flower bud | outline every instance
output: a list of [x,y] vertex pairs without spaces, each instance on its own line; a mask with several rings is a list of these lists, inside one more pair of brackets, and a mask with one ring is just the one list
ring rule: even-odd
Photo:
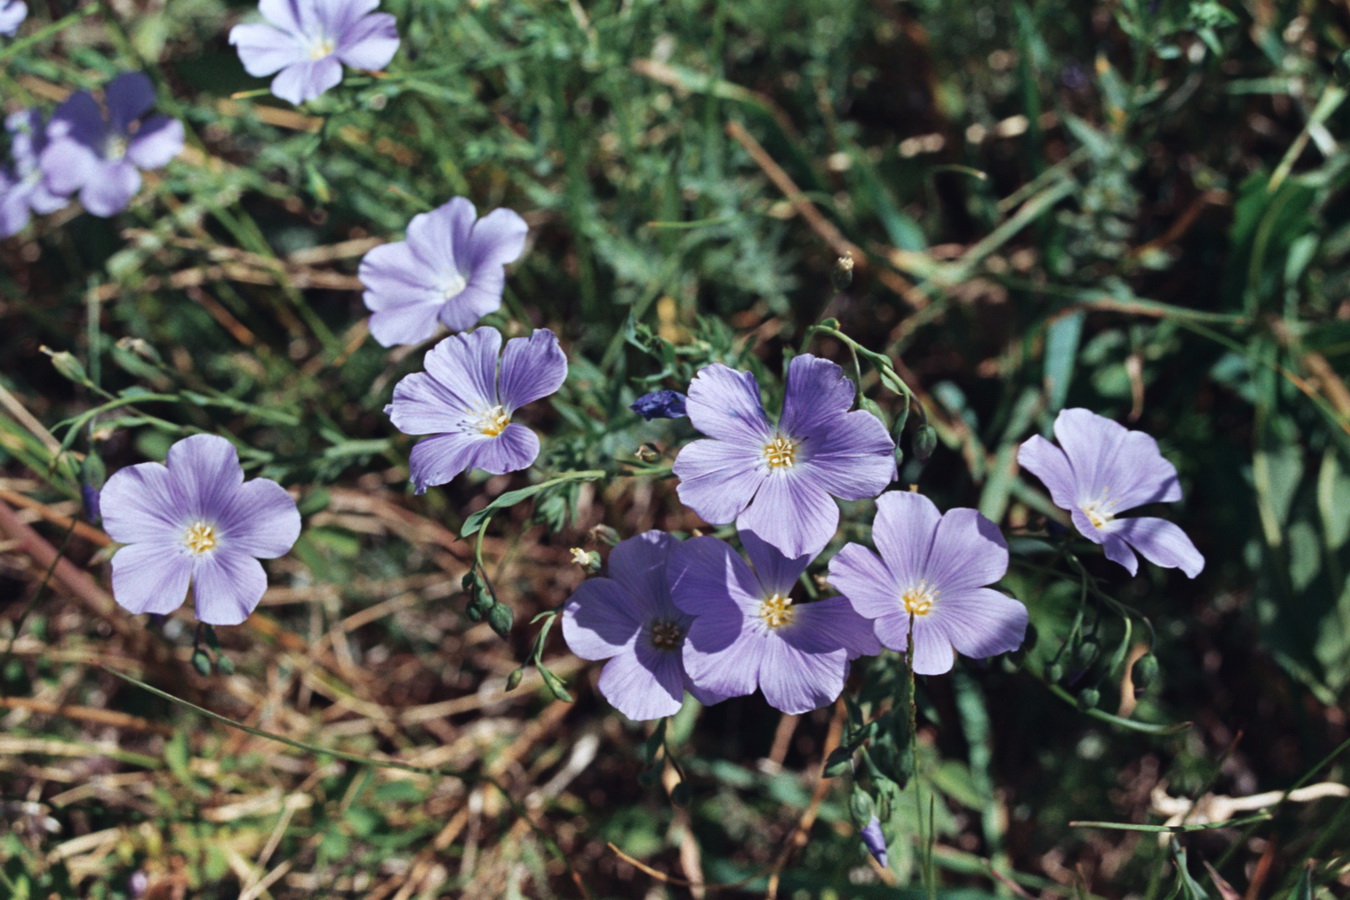
[[650,464],[658,461],[661,455],[659,450],[654,444],[647,442],[639,446],[634,452],[634,457],[641,462]]
[[1100,701],[1100,693],[1096,688],[1088,687],[1079,692],[1077,696],[1077,702],[1080,710],[1085,711],[1096,707]]
[[620,535],[613,527],[603,524],[594,525],[588,532],[589,537],[594,541],[610,546],[617,545],[620,541]]
[[487,611],[487,619],[492,630],[500,637],[504,639],[508,638],[512,629],[514,621],[514,610],[506,604],[498,602],[492,604]]
[[1131,675],[1131,680],[1137,697],[1150,687],[1157,679],[1160,671],[1160,667],[1156,657],[1151,653],[1146,653],[1137,660],[1132,668]]
[[506,682],[506,691],[513,691],[518,688],[523,678],[524,672],[523,666],[512,671],[509,675]]
[[204,677],[209,677],[212,673],[212,666],[210,658],[204,649],[198,647],[194,649],[191,659],[192,665],[199,674]]
[[556,699],[568,702],[574,702],[572,697],[556,674],[541,665],[539,670],[546,686]]
[[90,381],[82,363],[72,354],[66,351],[55,351],[44,345],[39,348],[41,352],[49,356],[58,373],[69,380],[82,385],[89,385]]
[[589,551],[578,546],[570,549],[571,558],[573,563],[580,566],[589,574],[597,574],[601,568],[601,562],[599,554],[595,551]]
[[687,416],[686,405],[687,398],[685,394],[672,390],[662,390],[643,395],[630,404],[630,409],[649,421],[655,418],[681,418]]
[[926,463],[936,449],[937,437],[935,429],[930,425],[925,424],[918,429],[913,440],[913,452],[916,459],[921,463]]
[[857,826],[862,829],[876,817],[875,805],[871,797],[855,784],[850,793],[849,804],[850,815]]
[[855,263],[851,253],[847,252],[837,259],[831,273],[831,284],[835,291],[844,291],[851,285]]
[[871,856],[884,868],[888,867],[888,857],[887,846],[880,820],[874,815],[867,824],[860,831],[859,835],[865,847]]

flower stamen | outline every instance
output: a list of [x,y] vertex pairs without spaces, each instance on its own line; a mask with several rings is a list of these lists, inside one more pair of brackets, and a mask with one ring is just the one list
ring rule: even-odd
[[682,643],[684,632],[677,623],[671,620],[657,620],[652,623],[651,630],[651,643],[655,648],[668,651],[678,649]]
[[463,274],[457,271],[453,271],[441,278],[437,286],[441,290],[443,299],[448,301],[454,298],[464,291],[467,286],[467,282]]
[[795,611],[791,606],[792,600],[784,594],[778,593],[762,600],[760,604],[759,615],[768,627],[774,629],[780,628],[791,624],[795,617]]
[[335,49],[335,44],[333,40],[327,37],[323,37],[313,42],[310,47],[309,52],[310,59],[317,60],[322,59],[327,57],[333,53]]
[[780,434],[775,436],[772,441],[764,445],[763,450],[764,457],[770,469],[788,468],[794,465],[797,448],[796,442]]
[[1079,507],[1095,528],[1100,530],[1114,519],[1114,509],[1118,504],[1118,500],[1111,497],[1111,489],[1107,487],[1102,489],[1097,499],[1088,502]]
[[930,614],[938,598],[940,592],[926,580],[922,580],[901,594],[901,602],[906,613],[919,617]]
[[510,416],[501,406],[497,405],[477,413],[473,421],[473,428],[482,434],[491,437],[497,437],[504,431],[510,423]]
[[190,525],[185,532],[183,540],[189,549],[196,555],[201,555],[216,548],[218,544],[218,538],[214,526],[205,522],[198,521]]

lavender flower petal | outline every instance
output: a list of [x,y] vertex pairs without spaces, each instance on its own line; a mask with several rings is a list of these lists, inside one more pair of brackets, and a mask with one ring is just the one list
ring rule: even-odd
[[484,436],[461,433],[434,434],[419,441],[410,452],[410,469],[415,494],[422,494],[429,487],[448,483],[464,471],[477,465],[483,445],[493,439]]
[[1107,534],[1117,536],[1126,541],[1140,554],[1156,565],[1167,568],[1180,568],[1189,578],[1195,578],[1204,568],[1204,559],[1185,532],[1172,522],[1154,517],[1136,517],[1115,520],[1106,526]]
[[40,166],[43,173],[45,187],[54,194],[67,196],[83,188],[93,173],[99,170],[101,161],[98,155],[91,147],[72,139],[57,139],[49,143],[40,154]]
[[258,559],[272,559],[286,554],[298,539],[301,529],[301,519],[295,501],[285,489],[275,482],[260,478],[240,484],[230,497],[221,499],[220,528],[228,537],[231,549]]
[[258,560],[244,553],[218,551],[199,560],[195,572],[194,605],[197,618],[203,622],[215,625],[234,625],[242,623],[259,603],[267,587],[266,574]]
[[90,147],[100,144],[108,130],[100,107],[88,91],[80,91],[71,95],[56,108],[48,124],[46,136],[49,142],[65,139],[73,140]]
[[142,170],[162,168],[175,158],[183,149],[185,142],[185,130],[181,121],[164,116],[155,116],[145,120],[128,143],[125,157]]
[[803,442],[803,449],[813,471],[813,479],[831,494],[843,499],[854,500],[878,496],[898,476],[893,452],[895,446],[883,424],[874,415],[862,410],[856,410],[834,418],[830,425]]
[[448,392],[459,399],[465,409],[477,409],[482,405],[496,402],[497,359],[502,343],[501,333],[493,328],[481,328],[470,333],[454,335],[438,343],[424,358],[424,369]]
[[343,77],[341,63],[334,56],[326,56],[319,59],[306,59],[287,66],[276,75],[270,86],[272,93],[279,98],[298,105],[315,98],[339,84]]
[[786,639],[765,639],[764,643],[764,656],[759,667],[759,686],[768,704],[787,714],[803,714],[834,702],[842,692],[847,668],[847,653],[842,649],[826,652],[804,652],[795,647]]
[[941,621],[945,635],[959,653],[974,658],[985,658],[1015,650],[1024,642],[1029,613],[1024,605],[999,591],[983,588],[977,588],[969,591],[945,594],[935,608],[934,617]]
[[[687,408],[692,423],[701,432],[714,439],[757,449],[771,436],[772,430],[761,404],[758,383],[751,372],[738,372],[715,362],[701,370],[692,381],[688,395]],[[709,519],[718,525],[731,519]],[[683,479],[679,472],[680,459],[676,460],[676,474]]]
[[694,510],[707,521],[716,524],[729,523],[749,505],[761,485],[769,476],[755,457],[746,453],[743,447],[727,441],[707,439],[693,441],[682,449],[673,466],[674,473],[680,480],[676,490],[681,502]]
[[126,544],[145,542],[160,544],[173,544],[181,538],[183,526],[179,512],[188,503],[164,464],[150,462],[135,465],[119,470],[101,490],[100,501],[104,529],[115,542]]
[[623,652],[641,630],[644,621],[633,607],[636,596],[611,578],[592,578],[582,583],[573,593],[563,610],[562,625],[565,642],[576,656],[589,660],[604,660]]
[[602,671],[598,686],[601,693],[616,709],[634,721],[645,721],[675,714],[681,708],[684,692],[684,682],[682,665],[678,654],[654,649],[638,640],[631,651],[617,654],[607,663]]
[[31,218],[29,193],[10,180],[0,171],[0,238],[5,238],[17,233],[25,227]]
[[1175,466],[1162,456],[1156,440],[1143,432],[1128,431],[1120,444],[1114,464],[1118,472],[1129,473],[1127,486],[1122,486],[1116,498],[1118,512],[1126,511],[1148,503],[1161,502],[1173,502],[1182,498],[1182,493]]
[[872,532],[872,540],[897,584],[913,582],[922,578],[929,557],[934,535],[942,519],[941,514],[934,503],[922,494],[909,491],[890,491],[875,499],[877,511]]
[[262,24],[241,24],[233,27],[229,35],[229,43],[235,46],[245,71],[251,76],[260,77],[271,75],[286,67],[309,59],[303,44],[292,35],[271,26]]
[[181,503],[189,516],[217,518],[245,479],[235,448],[228,440],[214,435],[199,434],[180,440],[170,447],[166,459],[166,466]]
[[786,555],[793,557],[818,554],[836,533],[839,519],[839,508],[826,490],[801,473],[772,473],[763,480],[753,502],[737,519],[738,529],[754,532]]
[[621,542],[611,551],[608,562],[608,575],[631,595],[632,613],[641,621],[670,612],[673,601],[667,572],[671,556],[681,542],[666,532],[651,530]]
[[117,76],[108,83],[104,89],[106,103],[112,128],[118,133],[129,134],[132,125],[153,107],[155,98],[155,91],[153,83],[149,77],[141,72],[127,72]]
[[114,596],[118,604],[133,614],[148,613],[169,614],[182,605],[185,600],[193,568],[193,560],[175,544],[144,542],[122,547],[112,557],[112,579]]
[[804,554],[795,558],[786,557],[772,545],[761,538],[752,529],[739,531],[739,536],[749,558],[759,585],[770,592],[788,594],[813,559],[813,554]]
[[[848,599],[856,612],[868,619],[877,620],[895,613],[900,592],[896,579],[886,564],[867,548],[849,542],[830,560],[828,578],[831,585]],[[874,541],[880,532],[880,528],[874,528]]]
[[973,509],[953,509],[943,516],[934,533],[925,571],[928,578],[943,585],[943,590],[948,593],[977,588],[994,582],[1003,577],[1008,567],[1008,552],[1006,542],[995,524]]
[[501,208],[492,211],[474,224],[468,244],[467,264],[476,281],[487,270],[496,270],[517,260],[523,252],[529,227],[524,219],[512,210]]
[[414,216],[407,227],[406,243],[427,269],[444,276],[452,273],[464,277],[469,271],[467,253],[470,237],[477,214],[472,202],[464,198],[456,197],[434,210]]
[[[395,16],[388,14],[380,13],[368,15],[346,27],[342,43],[335,52],[335,56],[344,64],[353,68],[376,71],[384,70],[392,60],[400,45]],[[378,4],[361,4],[371,9]]]
[[785,391],[783,412],[780,422],[781,430],[794,435],[811,435],[824,434],[835,428],[838,418],[848,410],[854,399],[855,387],[851,380],[845,378],[841,367],[831,361],[809,354],[796,357],[789,362]]
[[370,333],[381,346],[388,347],[397,345],[418,343],[435,334],[440,306],[439,301],[428,303],[411,303],[373,311],[369,324]]
[[872,816],[867,824],[859,831],[859,836],[868,852],[883,868],[888,868],[888,859],[887,846],[880,822],[876,816]]
[[519,338],[509,341],[502,355],[498,389],[498,396],[505,411],[509,414],[529,403],[553,394],[562,386],[567,374],[567,360],[556,336],[546,329],[537,329],[527,338]]
[[810,603],[794,605],[797,627],[782,630],[783,639],[801,651],[811,653],[826,653],[838,648],[843,649],[850,660],[863,656],[878,655],[883,650],[875,635],[872,620],[859,615],[847,599],[841,596],[834,596]]
[[18,0],[0,0],[0,35],[12,35],[16,33],[28,14],[27,4]]
[[91,215],[108,218],[127,208],[131,200],[140,188],[142,181],[141,175],[133,163],[125,159],[114,161],[97,160],[79,195],[80,202]]
[[[917,675],[938,675],[947,673],[953,668],[955,659],[955,650],[945,622],[938,620],[930,621],[926,619],[921,622],[916,621],[913,632],[914,638],[913,667]],[[896,647],[898,651],[904,647]]]
[[408,434],[436,434],[459,431],[463,427],[466,409],[475,409],[487,403],[487,398],[474,396],[471,388],[467,391],[453,387],[425,372],[407,375],[396,384],[392,401],[385,409],[396,428]]
[[512,423],[494,440],[486,440],[479,450],[472,466],[493,474],[502,474],[521,470],[530,467],[538,456],[540,451],[540,442],[537,434],[528,428],[519,424]]
[[314,15],[315,0],[263,0],[259,0],[259,10],[265,20],[283,31],[300,34],[313,24],[318,24]]
[[1049,490],[1056,506],[1065,509],[1073,509],[1076,505],[1076,486],[1073,468],[1063,450],[1041,436],[1037,435],[1028,439],[1019,447],[1018,464],[1038,477]]

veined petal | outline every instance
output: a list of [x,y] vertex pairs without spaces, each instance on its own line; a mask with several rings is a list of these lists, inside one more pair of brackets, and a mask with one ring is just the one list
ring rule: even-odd
[[802,438],[802,468],[809,468],[815,481],[832,494],[843,499],[854,500],[874,497],[881,493],[897,476],[894,452],[895,447],[884,425],[874,415],[862,410],[856,410],[834,418],[830,424]]
[[184,125],[178,120],[164,116],[155,116],[143,122],[128,144],[126,157],[139,168],[145,170],[155,169],[165,166],[182,151],[185,141]]
[[378,7],[380,0],[324,0],[313,3],[313,14],[324,33],[336,39]]
[[202,518],[216,523],[227,513],[244,477],[234,446],[226,439],[215,435],[199,434],[181,440],[172,445],[167,453],[166,466],[177,493],[182,499],[184,511],[189,519]]
[[[372,337],[383,347],[421,343],[435,336],[437,329],[437,320],[441,307],[440,301],[434,298],[429,302],[411,302],[400,305],[389,305],[373,311],[368,324]],[[373,309],[370,291],[364,295],[367,307]]]
[[762,483],[751,504],[737,519],[738,529],[752,531],[789,557],[818,554],[836,533],[839,517],[839,509],[832,497],[821,486],[794,472],[769,474]]
[[389,14],[378,13],[365,16],[344,29],[335,54],[343,63],[354,68],[377,71],[382,70],[388,65],[399,48],[400,42],[397,31],[395,17]]
[[893,578],[897,587],[903,588],[927,576],[926,567],[935,533],[942,517],[933,501],[920,494],[907,491],[892,491],[879,496],[876,501],[877,511],[872,530],[872,539]]
[[848,543],[830,560],[828,580],[830,584],[845,597],[856,612],[868,620],[896,614],[901,608],[900,589],[890,569],[868,549],[856,543]]
[[1006,542],[997,526],[974,509],[957,508],[943,515],[933,535],[929,556],[924,568],[924,575],[940,592],[959,591],[982,587],[996,581],[1006,573],[1009,559]]
[[285,489],[275,482],[263,477],[244,482],[234,493],[219,519],[222,544],[232,553],[242,553],[252,557],[269,559],[281,556],[290,551],[301,531],[301,518],[295,501]]
[[1132,576],[1137,574],[1138,566],[1138,559],[1134,552],[1126,541],[1121,535],[1109,532],[1098,532],[1104,555],[1110,560],[1124,566]]
[[266,20],[282,30],[296,34],[303,34],[304,30],[300,13],[296,6],[295,0],[259,0],[259,11]]
[[598,685],[600,692],[619,711],[634,721],[644,721],[672,715],[680,710],[683,700],[683,669],[679,652],[657,650],[638,641],[630,648],[614,656],[604,667]]
[[68,196],[83,187],[91,177],[100,171],[101,161],[97,154],[89,146],[72,139],[58,139],[49,143],[40,155],[40,165],[46,187],[55,194]]
[[223,551],[218,551],[198,558],[195,571],[194,602],[197,620],[214,625],[234,625],[243,622],[259,603],[267,587],[267,578],[260,561],[246,554]]
[[1075,505],[1089,499],[1088,494],[1094,495],[1108,485],[1114,470],[1114,462],[1121,443],[1129,432],[1124,426],[1085,409],[1075,408],[1059,411],[1054,426],[1054,433],[1072,468],[1078,494]]
[[517,260],[523,251],[529,227],[522,217],[510,209],[500,208],[492,211],[474,224],[469,241],[468,265],[475,281],[483,270],[497,269]]
[[478,454],[472,463],[474,467],[496,475],[525,469],[533,464],[540,451],[540,443],[537,434],[525,426],[512,423],[497,437],[488,437],[479,445]]
[[99,495],[104,529],[113,540],[125,544],[135,544],[143,542],[168,544],[181,542],[188,523],[189,512],[185,507],[185,499],[166,467],[160,463],[148,462],[123,468],[111,475]]
[[679,613],[671,599],[670,585],[667,576],[667,568],[673,552],[679,545],[679,541],[668,533],[656,530],[650,530],[620,542],[611,552],[608,561],[608,574],[631,595],[629,602],[636,620],[647,622],[654,618],[678,617]]
[[703,614],[694,619],[683,647],[683,664],[690,679],[703,690],[724,699],[753,693],[758,685],[762,662],[770,640],[763,631],[750,628],[736,613],[733,619],[732,607],[726,607],[723,612]]
[[182,544],[151,542],[132,544],[119,549],[112,558],[112,577],[114,600],[132,614],[149,613],[170,614],[184,602],[193,568],[193,563]]
[[472,328],[485,316],[501,307],[505,278],[504,273],[499,270],[495,273],[482,273],[455,296],[441,303],[438,316],[442,324],[452,331],[464,331]]
[[342,79],[342,65],[333,55],[317,59],[305,59],[287,66],[272,80],[271,91],[275,96],[297,105],[317,97],[340,83]]
[[548,329],[535,329],[529,338],[514,338],[507,342],[501,361],[497,397],[508,414],[531,402],[552,394],[560,388],[567,376],[567,359],[556,336]]
[[455,276],[467,281],[469,275],[468,254],[471,231],[476,218],[476,210],[471,201],[461,197],[456,197],[434,210],[414,216],[407,227],[407,242],[412,251],[437,278]]
[[726,441],[706,439],[694,441],[682,448],[673,466],[673,472],[680,480],[677,490],[681,502],[695,511],[706,521],[715,524],[725,524],[734,520],[750,503],[760,485],[770,477],[756,453],[742,445]]
[[294,36],[269,25],[261,24],[243,24],[232,27],[229,36],[229,43],[235,46],[244,69],[250,76],[261,77],[273,74],[282,69],[309,59],[305,46]]
[[915,622],[913,631],[914,641],[913,668],[917,675],[935,675],[944,674],[953,668],[955,656],[955,651],[944,620],[936,619],[932,615],[918,618]]
[[435,434],[423,439],[414,446],[410,454],[410,467],[411,479],[418,494],[424,493],[427,487],[445,484],[467,469],[476,465],[482,444],[495,439],[482,435],[473,435],[461,433]]
[[146,113],[153,107],[155,98],[155,88],[150,78],[144,72],[128,72],[118,75],[105,86],[105,98],[112,126],[118,132],[124,135],[128,133],[130,125]]
[[476,411],[499,403],[496,387],[498,358],[502,342],[501,334],[494,328],[478,328],[472,333],[454,335],[438,343],[424,358],[424,367],[429,374],[457,396],[467,401],[466,408]]
[[[376,310],[405,305],[410,302],[431,302],[438,304],[444,300],[442,293],[436,290],[434,275],[427,264],[416,255],[406,241],[378,245],[366,253],[358,267],[358,277],[366,289],[364,297],[367,307]],[[417,296],[416,301],[405,299],[410,292]]]
[[1028,611],[1022,603],[998,591],[986,588],[978,588],[961,592],[943,594],[928,617],[941,622],[946,637],[961,654],[974,658],[985,658],[1017,649],[1023,643],[1028,622]]
[[733,370],[719,363],[714,363],[700,370],[691,383],[686,405],[691,422],[701,432],[713,438],[755,448],[755,452],[762,452],[762,446],[771,436],[772,430],[761,404],[758,385],[752,373]]
[[[697,620],[710,616],[731,621],[754,613],[764,595],[759,579],[738,553],[725,542],[713,537],[695,537],[678,544],[672,551],[667,576],[674,605]],[[737,627],[727,629],[725,639],[720,639],[718,632],[707,632],[700,648],[705,653],[723,649],[741,629]]]
[[1196,577],[1204,568],[1204,559],[1191,540],[1180,527],[1169,521],[1153,517],[1139,517],[1112,520],[1104,529],[1108,534],[1123,539],[1148,560],[1156,565],[1166,568],[1179,568],[1190,578]]
[[846,597],[836,596],[814,602],[794,605],[794,623],[777,630],[782,640],[803,653],[832,653],[837,650],[845,650],[847,659],[880,654],[881,647],[875,635],[872,620],[859,615]]
[[1114,463],[1115,471],[1121,476],[1113,487],[1114,512],[1118,514],[1147,503],[1175,501],[1181,499],[1182,494],[1175,466],[1163,457],[1154,438],[1140,431],[1128,431],[1120,445]]
[[1062,509],[1071,510],[1077,506],[1078,491],[1073,470],[1064,451],[1037,434],[1023,442],[1019,449],[1017,458],[1020,465],[1038,478],[1050,492],[1053,502]]
[[467,432],[466,419],[486,405],[486,401],[473,395],[465,396],[425,372],[408,374],[396,384],[391,402],[386,408],[395,427],[404,433],[416,435]]
[[615,580],[608,578],[590,578],[577,588],[564,606],[562,623],[564,638],[569,648],[576,656],[590,660],[607,659],[623,651],[640,632],[643,622],[634,606],[634,597]]
[[779,593],[787,595],[815,556],[810,554],[792,558],[786,556],[751,530],[738,533],[754,568],[755,574],[764,593],[772,594]]
[[856,388],[852,381],[844,377],[842,368],[833,362],[810,354],[803,354],[792,359],[789,364],[785,390],[784,405],[780,426],[784,432],[796,438],[826,433],[837,427],[838,421],[853,403]]
[[848,667],[848,654],[842,649],[826,652],[811,652],[803,650],[771,633],[765,643],[764,654],[759,671],[759,685],[769,705],[787,714],[802,714],[822,707],[834,702],[842,691]]

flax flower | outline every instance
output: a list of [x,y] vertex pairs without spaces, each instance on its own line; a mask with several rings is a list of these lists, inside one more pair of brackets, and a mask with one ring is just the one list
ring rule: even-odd
[[40,156],[46,145],[46,129],[41,112],[36,109],[13,113],[5,119],[5,126],[11,137],[12,170],[6,172],[0,169],[0,238],[15,234],[27,224],[33,214],[47,214],[59,210],[69,202],[68,197],[55,193],[47,187],[39,161]]
[[455,198],[435,210],[412,217],[405,241],[382,245],[366,253],[357,273],[365,288],[363,300],[372,313],[369,326],[373,337],[383,346],[416,343],[435,336],[438,322],[455,332],[472,328],[483,316],[501,307],[505,279],[504,266],[516,260],[523,250],[528,227],[520,216],[509,209],[496,209],[479,219],[473,204],[465,198]]
[[1177,501],[1182,496],[1175,467],[1161,456],[1156,440],[1141,432],[1133,431],[1086,409],[1065,409],[1058,414],[1053,428],[1060,447],[1037,435],[1028,440],[1019,448],[1018,463],[1034,474],[1047,486],[1056,505],[1069,511],[1077,530],[1090,540],[1101,545],[1107,558],[1124,566],[1133,576],[1138,570],[1137,552],[1158,566],[1180,569],[1193,579],[1204,567],[1204,559],[1187,535],[1174,523],[1155,517],[1116,518],[1121,513],[1148,503]]
[[400,44],[393,15],[373,12],[380,0],[260,0],[259,9],[267,24],[238,24],[230,31],[229,42],[236,47],[245,70],[255,78],[279,72],[271,85],[273,95],[297,105],[318,96],[342,82],[342,64],[360,69],[380,71],[391,61]]
[[278,557],[289,551],[300,533],[301,521],[295,501],[276,483],[262,477],[246,482],[234,447],[222,437],[199,434],[179,441],[169,449],[165,464],[145,463],[122,469],[111,476],[98,497],[105,529],[113,540],[124,544],[112,558],[114,599],[131,613],[170,613],[183,603],[191,583],[197,619],[208,624],[231,625],[243,622],[259,602],[267,586],[266,574],[258,560]]
[[541,450],[537,434],[510,419],[518,408],[555,392],[565,380],[568,364],[555,335],[547,329],[535,330],[529,338],[512,338],[497,362],[503,336],[491,327],[449,337],[436,345],[424,357],[425,372],[407,375],[395,387],[392,401],[384,410],[403,433],[431,435],[414,446],[409,463],[416,493],[424,493],[427,487],[446,483],[470,467],[497,474],[528,468]]
[[670,566],[671,591],[676,607],[694,617],[684,649],[684,666],[695,685],[723,696],[747,695],[759,688],[770,705],[788,714],[803,713],[832,703],[841,694],[851,659],[881,652],[870,623],[856,614],[845,599],[838,596],[810,603],[795,603],[791,596],[796,581],[811,561],[812,554],[789,559],[752,532],[741,530],[740,536],[754,569],[726,543],[713,537],[692,538],[675,549]]
[[0,35],[12,35],[16,33],[19,27],[28,15],[28,9],[26,4],[20,0],[0,0]]
[[686,690],[707,705],[725,698],[695,685],[684,670],[682,650],[693,617],[680,611],[673,603],[667,577],[668,561],[679,541],[665,532],[649,531],[618,543],[609,556],[608,577],[592,578],[581,584],[563,607],[563,636],[573,653],[586,660],[608,660],[599,679],[599,690],[613,706],[632,720],[641,721],[672,715],[679,710]]
[[886,648],[905,652],[912,620],[914,644],[913,667],[916,674],[933,675],[948,672],[954,664],[954,651],[979,659],[1014,650],[1022,644],[1028,620],[1027,609],[1018,601],[986,586],[1002,577],[1008,566],[1007,546],[995,525],[973,509],[954,509],[942,516],[932,502],[918,493],[892,492],[879,496],[872,535],[880,557],[861,545],[849,543],[830,561],[829,579],[859,614],[874,621],[875,635]]
[[850,411],[856,389],[835,363],[805,353],[789,363],[782,418],[775,427],[765,414],[754,375],[714,363],[700,371],[690,386],[686,407],[691,423],[710,438],[693,442],[682,449],[674,465],[680,499],[711,524],[735,522],[742,531],[751,531],[790,558],[817,554],[829,541],[838,526],[839,510],[831,496],[851,500],[875,497],[897,476],[892,442],[883,423],[865,410]]

